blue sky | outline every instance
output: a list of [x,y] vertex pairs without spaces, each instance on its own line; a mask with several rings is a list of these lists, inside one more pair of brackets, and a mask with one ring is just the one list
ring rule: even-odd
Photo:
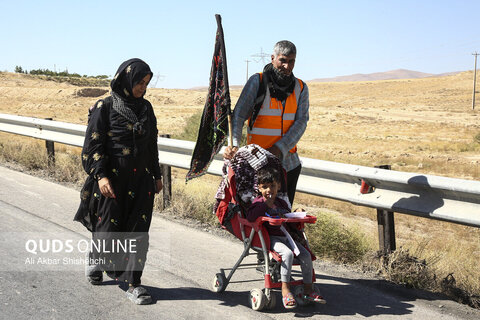
[[47,1],[0,0],[0,71],[13,71],[17,64],[27,70],[42,68],[62,70],[90,75],[106,74],[112,76],[122,61],[132,57],[143,58],[151,67],[153,72],[165,76],[157,82],[157,87],[172,88],[188,88],[208,85],[216,28],[215,13],[221,14],[224,28],[230,85],[243,84],[246,78],[246,59],[250,60],[249,75],[264,68],[261,60],[251,56],[262,51],[270,54],[276,41],[286,39],[296,43],[298,53],[294,73],[303,80],[359,73],[382,72],[401,68],[430,73],[473,70],[473,52],[480,49],[479,23],[480,1],[476,0],[363,1],[321,0],[285,1],[281,0],[207,1],[160,0],[154,1]]

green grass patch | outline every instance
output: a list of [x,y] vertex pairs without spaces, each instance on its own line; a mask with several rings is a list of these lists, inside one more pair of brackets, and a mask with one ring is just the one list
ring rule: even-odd
[[[187,119],[186,124],[183,131],[179,134],[174,135],[172,138],[177,139],[191,141],[196,141],[197,139],[199,129],[202,117],[203,110],[193,114]],[[246,125],[243,129],[241,145],[246,145]]]
[[480,143],[480,133],[478,133],[478,134],[474,136],[474,141],[478,143]]
[[185,140],[190,141],[196,141],[197,139],[198,132],[201,121],[203,111],[200,111],[193,114],[187,119],[186,124],[183,131],[179,134],[173,135],[173,139]]
[[317,223],[307,225],[306,231],[310,245],[316,255],[323,258],[327,258],[342,263],[352,263],[360,261],[368,251],[370,247],[365,236],[356,228],[349,228],[342,224],[332,213],[317,213]]

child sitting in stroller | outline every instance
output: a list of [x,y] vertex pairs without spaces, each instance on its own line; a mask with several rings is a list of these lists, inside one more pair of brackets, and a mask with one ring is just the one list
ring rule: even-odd
[[[269,234],[270,238],[270,248],[277,252],[282,258],[280,273],[282,285],[281,289],[282,293],[282,301],[285,308],[289,309],[297,306],[294,296],[290,290],[289,283],[291,276],[293,261],[294,257],[299,261],[302,273],[304,286],[304,301],[322,303],[326,303],[323,297],[316,293],[313,289],[312,277],[313,273],[312,259],[309,251],[302,246],[299,242],[293,240],[285,228],[281,226],[275,226],[265,223],[265,227]],[[274,167],[267,166],[260,169],[257,173],[258,192],[261,194],[255,198],[248,210],[247,215],[247,220],[251,222],[255,221],[258,217],[263,216],[275,217],[276,216],[283,217],[284,214],[290,212],[289,205],[283,200],[277,197],[277,193],[280,189],[281,183],[281,173]]]

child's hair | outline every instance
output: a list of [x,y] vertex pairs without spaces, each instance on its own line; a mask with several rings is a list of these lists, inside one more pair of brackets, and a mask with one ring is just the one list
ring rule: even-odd
[[281,183],[281,179],[280,172],[275,167],[265,166],[258,170],[257,175],[257,183],[259,184],[272,183],[276,182],[277,183]]

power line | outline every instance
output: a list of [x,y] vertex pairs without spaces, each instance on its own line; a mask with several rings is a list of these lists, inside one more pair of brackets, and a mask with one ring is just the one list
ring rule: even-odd
[[267,64],[266,63],[265,58],[269,57],[270,55],[264,52],[262,47],[260,50],[260,53],[257,53],[250,56],[259,59],[252,59],[256,62],[262,61],[263,65]]

